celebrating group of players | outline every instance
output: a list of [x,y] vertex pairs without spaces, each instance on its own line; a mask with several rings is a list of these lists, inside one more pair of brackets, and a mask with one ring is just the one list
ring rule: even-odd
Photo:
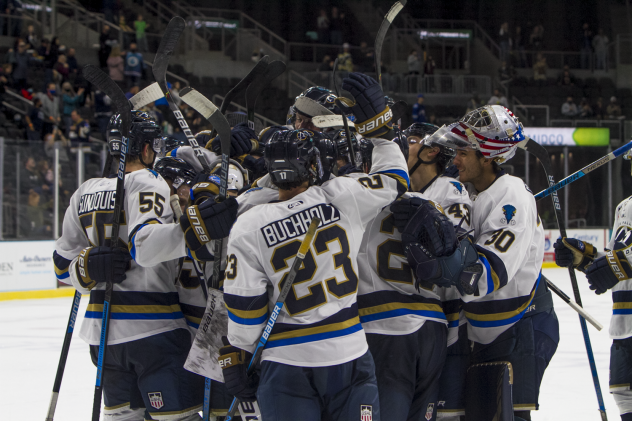
[[[559,327],[551,295],[541,274],[545,238],[533,195],[521,179],[505,173],[500,165],[511,158],[525,138],[523,126],[512,112],[501,106],[483,106],[449,125],[414,124],[401,132],[394,124],[389,102],[375,79],[353,72],[342,83],[354,100],[341,100],[324,88],[312,87],[299,96],[290,111],[288,126],[272,126],[257,134],[244,123],[231,128],[230,198],[218,203],[219,176],[204,173],[191,147],[166,144],[159,126],[142,112],[133,112],[128,145],[128,161],[119,243],[103,247],[113,222],[116,176],[86,181],[73,195],[54,254],[57,277],[91,298],[80,332],[96,363],[106,282],[114,282],[110,328],[104,378],[105,417],[112,420],[196,420],[202,404],[205,379],[182,368],[207,306],[206,296],[213,259],[221,258],[228,333],[218,359],[226,383],[212,382],[211,407],[214,415],[224,416],[233,397],[258,403],[264,421],[464,419],[469,409],[496,403],[467,400],[466,379],[468,368],[485,363],[503,363],[513,371],[513,409],[516,420],[530,420],[530,411],[538,409],[539,384],[559,342]],[[593,247],[572,239],[560,239],[556,245],[558,263],[589,271],[589,280],[600,293],[616,285],[615,308],[627,309],[631,286],[619,281],[608,259],[616,259],[625,280],[632,277],[626,258],[631,243],[626,202],[617,209],[617,229],[608,256],[598,259]],[[260,364],[251,376],[246,368],[313,217],[322,221],[271,332]],[[204,131],[196,136],[211,163],[218,163],[219,139]],[[112,119],[108,140],[113,154],[120,149],[120,117]],[[629,362],[632,345],[620,340],[613,358]],[[228,237],[222,256],[214,256],[214,240]],[[341,111],[354,118],[349,131],[343,129]],[[625,339],[627,325],[621,320],[615,339]],[[620,390],[629,390],[629,377],[622,376]],[[326,128],[317,125],[321,116],[331,116]],[[179,196],[179,205],[169,206],[173,194]]]

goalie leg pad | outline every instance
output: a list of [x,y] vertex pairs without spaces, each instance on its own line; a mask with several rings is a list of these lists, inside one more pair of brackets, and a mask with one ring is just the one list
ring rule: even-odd
[[632,338],[625,338],[627,339],[614,340],[611,346],[610,355],[610,371],[609,388],[619,408],[620,414],[632,413]]

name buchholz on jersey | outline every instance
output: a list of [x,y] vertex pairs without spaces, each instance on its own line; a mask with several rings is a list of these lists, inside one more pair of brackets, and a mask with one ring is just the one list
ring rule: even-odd
[[260,229],[268,247],[272,247],[282,242],[304,235],[307,231],[313,217],[317,217],[321,219],[320,227],[326,226],[340,220],[340,211],[332,205],[320,204],[301,211],[286,218],[271,223]]
[[100,192],[85,194],[81,196],[79,205],[78,214],[80,215],[93,212],[94,211],[100,211],[113,210],[115,202],[115,191],[102,191]]

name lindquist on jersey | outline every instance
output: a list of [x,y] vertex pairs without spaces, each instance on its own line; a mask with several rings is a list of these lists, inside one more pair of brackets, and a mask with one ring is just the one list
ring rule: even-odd
[[292,239],[305,234],[310,224],[313,217],[317,217],[321,219],[320,227],[326,226],[340,220],[340,211],[332,205],[320,204],[299,212],[288,217],[271,223],[260,229],[269,248],[287,240]]
[[115,203],[115,191],[102,191],[99,192],[82,195],[80,200],[78,212],[79,215],[90,213],[94,211],[109,210],[113,210]]

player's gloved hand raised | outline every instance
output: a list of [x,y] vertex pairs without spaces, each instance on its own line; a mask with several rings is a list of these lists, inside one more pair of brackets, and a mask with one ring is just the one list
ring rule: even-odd
[[[383,91],[378,82],[374,79],[361,73],[350,73],[347,77],[343,79],[342,88],[350,93],[355,98],[355,104],[349,105],[355,117],[355,126],[359,133],[366,137],[382,137],[389,133],[392,126],[392,112],[387,106]],[[392,134],[386,138],[390,139],[394,136]]]
[[583,241],[572,238],[558,238],[554,244],[555,254],[555,260],[557,265],[563,267],[570,267],[571,265],[583,272],[585,272],[587,267],[592,263],[596,255],[597,251],[591,244]]
[[218,359],[219,364],[222,369],[227,391],[243,402],[251,402],[256,400],[256,392],[259,381],[259,376],[255,373],[248,377],[247,368],[252,357],[251,353],[231,345],[225,335],[222,339],[225,346],[219,349],[220,355]]
[[198,205],[208,199],[215,200],[219,193],[220,180],[219,176],[212,174],[210,175],[202,173],[197,175],[194,179],[190,192],[191,203],[194,205]]
[[590,289],[595,291],[596,294],[603,294],[609,289],[613,287],[620,281],[632,278],[632,268],[625,255],[624,249],[612,251],[607,250],[606,255],[595,259],[593,263],[587,267],[585,272],[590,285]]
[[[248,127],[247,123],[240,123],[231,129],[231,141],[230,156],[231,158],[236,157],[256,151],[259,149],[259,142],[256,133]],[[221,144],[220,137],[218,136],[212,140],[212,151],[218,154],[221,154]]]
[[390,209],[393,215],[394,224],[401,233],[403,233],[404,229],[413,215],[415,214],[420,206],[429,201],[418,197],[413,197],[411,198],[403,198],[392,203]]
[[185,214],[180,217],[180,226],[184,233],[186,243],[188,248],[195,251],[206,245],[209,241],[224,238],[228,236],[233,225],[237,218],[238,203],[235,198],[230,197],[222,202],[217,203],[212,200],[206,200],[199,205],[194,205],[185,209]]
[[85,288],[90,290],[95,287],[98,283],[107,282],[120,283],[126,279],[125,272],[129,269],[132,258],[127,248],[119,247],[102,247],[88,247],[82,250],[79,255],[76,264],[80,282]]

